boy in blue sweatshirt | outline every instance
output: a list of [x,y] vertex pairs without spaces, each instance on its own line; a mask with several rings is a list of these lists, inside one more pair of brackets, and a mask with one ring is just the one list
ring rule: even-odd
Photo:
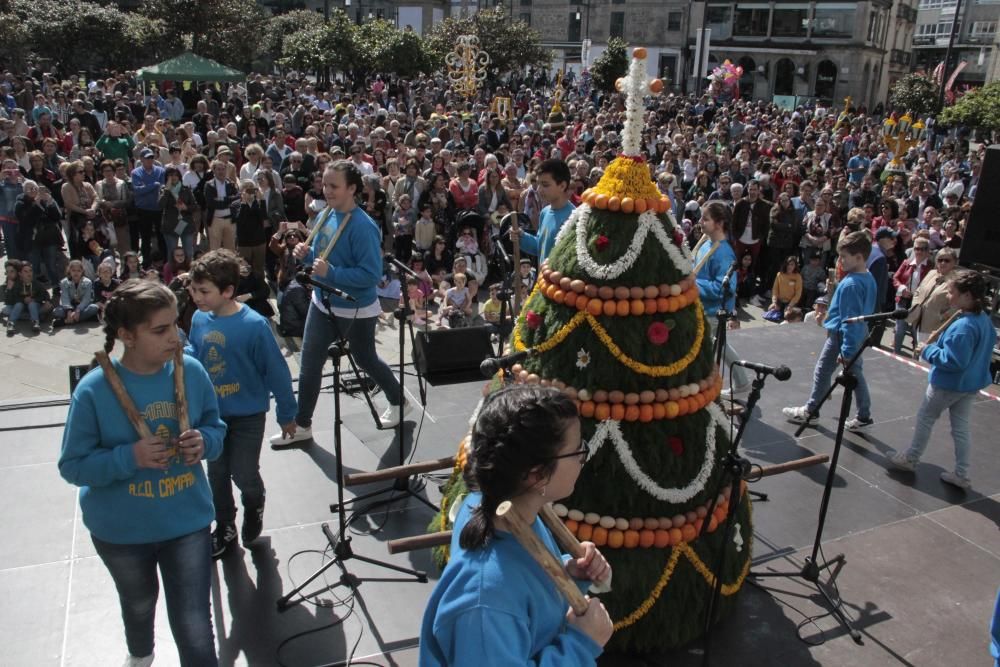
[[543,161],[536,170],[538,195],[549,204],[543,208],[540,215],[537,234],[528,233],[521,230],[520,247],[522,251],[537,256],[539,267],[544,263],[555,244],[555,240],[560,230],[575,209],[569,199],[569,188],[571,177],[568,165],[562,160],[553,158]]
[[261,534],[266,491],[258,467],[270,395],[274,394],[277,404],[277,417],[284,435],[294,435],[297,405],[292,388],[290,373],[266,319],[237,300],[235,292],[240,279],[240,259],[229,250],[221,249],[207,254],[195,262],[190,270],[192,299],[200,311],[193,316],[189,337],[189,352],[201,361],[210,376],[219,400],[220,412],[228,428],[222,455],[209,465],[208,472],[215,504],[216,530],[213,535],[212,554],[217,558],[225,554],[236,540],[235,516],[236,512],[230,480],[241,490],[244,513],[241,539],[246,546]]
[[[818,417],[818,404],[830,387],[833,375],[839,365],[846,364],[864,343],[868,333],[866,324],[861,322],[849,324],[844,321],[850,318],[872,314],[876,304],[877,287],[865,264],[873,247],[867,233],[858,231],[848,234],[838,242],[837,252],[846,275],[836,288],[823,325],[827,332],[827,339],[815,367],[812,389],[808,402],[804,406],[783,408],[783,413],[792,424],[813,424]],[[858,431],[874,423],[871,414],[871,400],[862,365],[863,360],[860,356],[850,370],[856,379],[857,416],[844,424],[849,430]]]
[[971,442],[969,423],[972,406],[978,391],[991,384],[990,365],[997,334],[986,311],[986,282],[981,274],[964,271],[947,284],[950,306],[960,309],[958,316],[945,330],[936,342],[918,348],[921,358],[931,364],[928,387],[917,416],[913,438],[908,451],[895,453],[888,458],[890,465],[899,470],[912,472],[926,448],[935,422],[945,409],[949,410],[956,462],[954,472],[944,470],[940,477],[942,481],[964,490],[970,487],[969,473]]

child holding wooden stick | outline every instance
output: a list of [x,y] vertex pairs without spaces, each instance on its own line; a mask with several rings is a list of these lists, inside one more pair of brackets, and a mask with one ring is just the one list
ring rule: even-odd
[[611,576],[610,566],[591,542],[582,542],[584,556],[576,559],[561,555],[552,534],[537,515],[547,503],[570,496],[587,455],[574,402],[556,389],[519,385],[496,392],[486,400],[471,434],[471,448],[464,475],[471,492],[462,504],[455,521],[450,560],[431,597],[423,619],[419,663],[424,666],[465,665],[593,665],[612,633],[612,622],[600,601],[591,598],[584,614],[577,617],[546,572],[520,542],[494,522],[498,506],[510,499],[513,509],[553,554],[563,559],[566,572],[584,587],[593,582],[606,582]]
[[[90,531],[95,548],[114,580],[120,599],[129,656],[124,664],[138,667],[152,664],[154,643],[154,615],[159,588],[158,575],[162,578],[170,622],[182,666],[217,666],[210,606],[212,494],[201,461],[214,459],[221,453],[225,426],[220,418],[215,392],[207,373],[195,359],[179,356],[176,297],[165,287],[152,281],[129,280],[114,292],[105,309],[106,348],[99,355],[103,365],[85,376],[72,396],[58,467],[64,479],[80,487],[80,502],[84,523]],[[119,338],[126,348],[119,361],[106,358]]]

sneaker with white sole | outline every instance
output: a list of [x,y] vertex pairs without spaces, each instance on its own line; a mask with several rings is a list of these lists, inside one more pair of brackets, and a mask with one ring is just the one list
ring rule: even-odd
[[849,420],[845,423],[845,428],[850,431],[855,432],[860,432],[874,424],[874,420],[871,418],[864,419],[859,417],[856,417]]
[[296,431],[293,435],[286,437],[280,432],[270,437],[270,444],[273,450],[291,446],[300,442],[312,439],[312,434],[311,427],[305,427],[298,425]]
[[241,533],[241,539],[244,547],[248,546],[261,535],[263,523],[264,506],[262,505],[254,510],[245,510]]
[[796,407],[787,407],[783,408],[782,413],[790,423],[797,424],[814,424],[817,417],[810,415],[807,406],[798,406]]
[[897,470],[909,472],[914,472],[918,463],[910,459],[902,452],[896,452],[888,457],[888,461],[891,467]]
[[394,428],[399,423],[401,418],[412,411],[412,404],[407,401],[405,401],[402,410],[398,406],[390,404],[380,417],[380,425],[382,429]]
[[123,663],[123,667],[149,667],[152,665],[154,656],[151,653],[149,656],[143,657],[137,657],[130,655],[127,656],[125,662]]
[[721,391],[720,396],[723,400],[731,400],[736,397],[740,397],[748,395],[751,389],[750,383],[745,385],[739,385],[731,388],[727,387]]
[[236,542],[237,534],[235,523],[231,522],[225,522],[218,525],[212,536],[212,550],[211,555],[214,560],[224,556]]
[[966,477],[962,477],[955,473],[950,471],[941,472],[940,478],[942,482],[949,484],[963,490],[968,490],[971,486],[971,481]]

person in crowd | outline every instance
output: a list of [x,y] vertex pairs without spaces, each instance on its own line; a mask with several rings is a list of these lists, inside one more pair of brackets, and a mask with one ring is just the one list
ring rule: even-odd
[[161,233],[161,223],[163,215],[159,202],[160,192],[165,181],[165,169],[155,163],[155,154],[150,148],[144,148],[139,155],[141,164],[132,171],[131,178],[134,205],[138,214],[142,261],[143,268],[149,268],[154,241],[160,250],[166,246]]
[[190,270],[191,294],[198,311],[192,319],[188,351],[205,366],[219,399],[219,409],[226,431],[221,456],[209,463],[208,472],[215,509],[216,528],[212,536],[211,555],[220,559],[234,546],[237,536],[235,520],[236,509],[230,484],[235,483],[242,493],[243,519],[240,536],[245,547],[260,536],[263,526],[265,492],[259,461],[271,394],[276,398],[278,419],[284,437],[294,436],[296,404],[288,366],[271,332],[269,322],[235,298],[240,278],[240,259],[231,251],[220,249],[209,253],[194,262]]
[[775,276],[772,287],[772,296],[770,308],[784,314],[788,307],[798,307],[801,301],[803,286],[802,276],[799,269],[799,261],[797,256],[792,255],[787,257],[780,271]]
[[32,265],[28,260],[20,263],[18,270],[18,282],[7,289],[4,303],[7,314],[7,337],[13,337],[16,333],[16,322],[25,317],[31,321],[31,331],[36,334],[41,332],[41,320],[51,309],[51,298],[47,289],[38,281],[34,277]]
[[408,401],[400,405],[400,385],[387,364],[378,357],[375,348],[375,328],[381,308],[375,294],[375,288],[382,275],[382,261],[380,231],[377,225],[358,205],[357,199],[363,187],[361,172],[350,161],[339,161],[328,166],[323,174],[323,195],[329,206],[315,224],[320,228],[310,244],[303,243],[295,248],[295,257],[313,267],[313,280],[338,289],[351,296],[353,301],[334,295],[329,295],[318,286],[314,290],[303,338],[299,382],[299,400],[295,432],[277,434],[271,438],[272,447],[284,447],[312,438],[312,418],[319,393],[323,367],[330,344],[337,339],[346,338],[356,361],[381,388],[389,404],[379,420],[381,428],[392,428],[413,408]]
[[170,623],[182,667],[213,667],[218,665],[210,604],[212,577],[209,530],[214,514],[212,497],[202,460],[214,461],[221,453],[226,428],[219,415],[217,399],[209,375],[197,360],[183,355],[184,393],[191,427],[182,432],[177,417],[174,375],[178,349],[177,304],[173,293],[158,283],[133,279],[117,289],[105,307],[105,352],[110,354],[117,339],[125,345],[123,355],[110,363],[153,436],[138,437],[103,368],[96,368],[85,376],[72,394],[58,465],[61,477],[79,488],[82,517],[96,550],[114,582],[119,597],[128,653],[125,665],[147,667],[153,663],[155,610],[162,580]]
[[241,202],[243,197],[235,184],[227,179],[227,164],[215,160],[211,165],[212,178],[204,183],[203,192],[204,205],[203,224],[207,227],[209,247],[213,250],[223,248],[236,251],[236,228],[232,208],[237,202]]
[[[179,244],[188,260],[192,258],[194,249],[194,222],[191,214],[198,206],[193,192],[189,187],[183,184],[181,172],[176,167],[170,166],[165,169],[164,174],[165,181],[160,191],[158,203],[162,212],[162,219],[160,229],[165,241],[164,251],[167,257],[172,257],[174,250]],[[165,276],[165,282],[170,283]]]
[[[823,325],[827,333],[827,338],[815,367],[810,395],[805,405],[783,408],[783,415],[793,424],[814,424],[818,418],[819,402],[829,388],[835,371],[854,357],[863,344],[867,335],[867,326],[864,322],[846,323],[849,318],[872,314],[876,306],[876,283],[867,267],[867,260],[872,251],[872,244],[864,231],[858,231],[847,235],[838,242],[837,253],[846,274],[834,292]],[[871,398],[863,372],[863,358],[859,356],[851,370],[857,381],[855,392],[857,403],[857,415],[846,423],[846,427],[855,432],[874,424],[871,414]]]
[[927,390],[917,415],[913,438],[907,450],[890,454],[889,466],[902,471],[914,471],[928,444],[936,421],[945,409],[949,411],[955,454],[955,469],[942,471],[940,478],[945,483],[963,490],[970,489],[970,458],[972,447],[970,428],[971,411],[979,390],[991,385],[990,365],[997,335],[986,309],[987,286],[985,278],[976,272],[963,272],[948,280],[948,292],[950,303],[960,314],[940,335],[937,341],[919,347],[920,358],[931,365]]
[[23,180],[17,163],[14,159],[6,158],[0,162],[0,206],[0,230],[4,238],[5,253],[9,259],[29,259],[28,255],[23,252],[18,243],[18,223],[15,213],[15,208],[18,198],[24,193]]
[[93,282],[84,275],[84,263],[80,260],[72,260],[67,264],[66,277],[60,282],[59,305],[53,309],[53,326],[58,327],[86,322],[92,320],[96,320],[100,310],[94,300]]
[[[519,229],[521,250],[537,257],[539,267],[545,261],[554,246],[556,237],[559,231],[575,209],[569,200],[570,171],[566,163],[558,159],[549,159],[542,162],[535,171],[538,195],[547,205],[541,209],[537,233],[527,232],[523,229]],[[515,233],[512,229],[511,235],[512,241]]]
[[94,297],[94,302],[98,308],[98,319],[103,326],[104,320],[104,313],[111,296],[121,283],[115,276],[115,268],[113,260],[108,259],[101,263],[97,269],[97,280],[93,281]]
[[612,622],[599,599],[591,598],[585,614],[576,616],[549,577],[526,548],[498,525],[494,516],[499,503],[508,500],[549,551],[563,562],[566,571],[583,589],[593,582],[606,582],[611,575],[611,568],[592,542],[583,542],[584,555],[579,558],[564,556],[538,514],[543,505],[570,495],[587,457],[587,444],[581,438],[576,405],[562,393],[551,388],[515,385],[487,397],[473,427],[466,480],[471,491],[464,499],[455,521],[449,561],[425,608],[420,637],[420,664],[430,667],[465,665],[486,654],[497,664],[594,665],[613,632]]
[[[910,309],[913,301],[913,296],[926,276],[932,269],[932,262],[930,256],[930,242],[928,238],[919,237],[914,240],[912,247],[913,256],[902,263],[892,277],[892,286],[895,292],[895,305],[897,309]],[[916,329],[904,319],[895,321],[893,349],[896,354],[901,354],[903,341],[906,335],[910,334],[913,344],[911,349],[916,350],[917,342]]]
[[27,252],[35,275],[46,279],[50,285],[55,285],[58,277],[58,256],[64,241],[61,224],[62,214],[50,191],[30,180],[24,180],[22,193],[15,202],[14,213],[17,224],[14,241],[16,245]]
[[116,176],[116,169],[113,162],[106,159],[100,163],[99,171],[102,178],[95,185],[99,201],[98,205],[102,215],[109,223],[114,232],[116,241],[115,250],[121,255],[133,248],[129,224],[129,209],[132,205],[132,191],[127,182],[120,179]]

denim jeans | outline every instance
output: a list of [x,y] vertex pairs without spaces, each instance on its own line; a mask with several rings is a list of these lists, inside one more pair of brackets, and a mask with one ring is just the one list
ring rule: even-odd
[[166,261],[171,261],[173,249],[177,247],[179,243],[184,250],[189,261],[193,256],[193,228],[189,225],[186,231],[179,235],[169,232],[163,232],[166,247],[163,254]]
[[206,527],[193,533],[162,542],[124,545],[108,543],[91,536],[98,554],[111,574],[118,592],[129,654],[142,658],[154,652],[154,618],[159,589],[157,567],[162,577],[169,621],[182,667],[212,667],[218,665],[210,607],[211,573],[211,534]]
[[[724,369],[720,369],[720,372],[724,370],[732,369],[732,383],[734,387],[748,387],[751,383],[746,370],[740,366],[731,366],[732,363],[741,359],[729,343],[727,334],[727,341],[723,356],[723,362]],[[709,329],[713,342],[715,337],[718,324],[718,320],[714,313],[708,316],[710,327]]]
[[33,247],[31,250],[31,261],[34,272],[36,276],[41,276],[43,263],[48,278],[51,284],[58,284],[61,278],[58,272],[58,255],[61,249],[57,246],[52,245],[41,247]]
[[970,418],[972,408],[977,392],[961,392],[948,390],[928,384],[925,395],[917,415],[914,434],[909,448],[905,453],[905,457],[914,463],[918,462],[928,444],[934,424],[945,409],[949,410],[951,427],[956,459],[955,472],[959,477],[968,478],[970,453],[971,449]]
[[38,301],[33,301],[25,306],[24,302],[22,301],[11,306],[8,316],[8,321],[15,322],[23,317],[26,306],[31,322],[37,322],[40,318],[40,307]]
[[375,345],[375,331],[378,317],[355,319],[331,317],[317,308],[316,304],[311,302],[306,320],[300,359],[300,367],[297,424],[304,427],[310,427],[321,384],[323,367],[328,359],[328,347],[346,333],[351,353],[360,368],[367,372],[381,388],[390,404],[398,405],[400,388],[397,379],[387,364],[377,356]]
[[903,341],[907,334],[910,335],[913,347],[915,350],[918,339],[918,335],[916,327],[910,324],[905,319],[895,321],[894,341],[893,348],[895,354],[901,354]]
[[[84,322],[96,319],[99,313],[99,308],[97,304],[92,303],[79,312],[79,321]],[[53,311],[52,315],[56,319],[65,319],[68,313],[76,310],[76,308],[64,308],[61,306],[57,306]]]
[[[815,367],[811,393],[806,407],[811,411],[816,409],[820,401],[830,388],[834,374],[837,370],[839,365],[837,360],[841,349],[841,333],[828,331],[826,341]],[[867,383],[863,374],[863,354],[850,369],[857,380],[857,386],[855,390],[855,396],[857,407],[857,416],[862,419],[871,419],[871,399]]]
[[16,236],[19,225],[15,222],[0,222],[0,231],[2,231],[6,255],[8,259],[24,259],[23,250],[17,242]]
[[224,418],[227,428],[222,454],[219,458],[208,463],[208,476],[213,495],[217,523],[233,522],[236,516],[236,508],[232,491],[232,482],[240,489],[242,505],[246,514],[251,514],[264,506],[265,490],[259,467],[260,452],[265,429],[266,413],[262,412],[254,415]]

